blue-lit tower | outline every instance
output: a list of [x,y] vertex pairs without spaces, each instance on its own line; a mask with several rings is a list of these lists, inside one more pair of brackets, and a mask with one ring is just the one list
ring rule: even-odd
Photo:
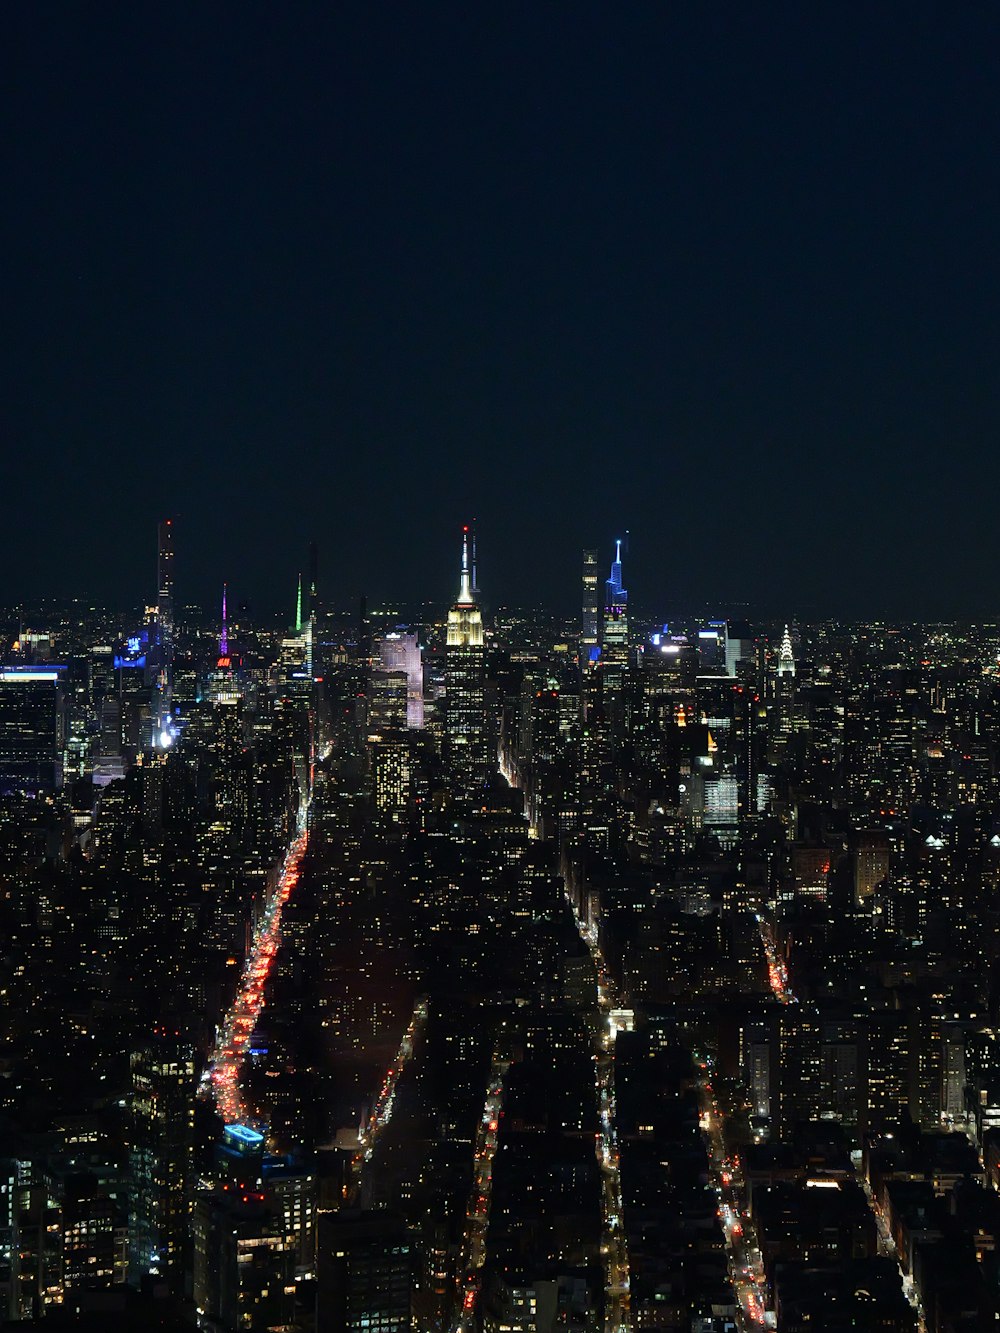
[[622,664],[627,664],[628,654],[628,623],[627,612],[628,594],[622,583],[621,539],[616,539],[615,559],[612,563],[610,575],[605,584],[606,589],[602,639],[602,656],[606,662],[608,652],[618,655]]
[[602,623],[601,666],[601,690],[604,715],[612,734],[621,740],[625,730],[626,679],[629,665],[629,627],[627,611],[628,594],[622,583],[621,538],[615,543],[615,556],[611,566],[610,576],[605,583],[605,603]]
[[627,605],[628,594],[622,585],[621,539],[616,539],[616,546],[615,557],[612,563],[610,576],[606,582],[606,609],[619,608],[623,611]]

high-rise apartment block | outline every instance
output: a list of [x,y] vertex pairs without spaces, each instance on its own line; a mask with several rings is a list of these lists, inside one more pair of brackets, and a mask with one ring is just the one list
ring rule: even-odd
[[410,1333],[413,1259],[410,1237],[401,1218],[388,1212],[345,1211],[319,1214],[317,1238],[317,1270],[316,1333]]
[[193,1158],[193,1099],[195,1075],[193,1050],[174,1033],[161,1029],[146,1046],[134,1053],[131,1061],[132,1087],[129,1106],[128,1144],[130,1161],[129,1280],[137,1284],[146,1274],[165,1277],[178,1291],[182,1287],[189,1235]]
[[0,790],[52,791],[61,786],[62,780],[66,724],[64,683],[67,668],[46,663],[38,666],[16,664],[0,668]]

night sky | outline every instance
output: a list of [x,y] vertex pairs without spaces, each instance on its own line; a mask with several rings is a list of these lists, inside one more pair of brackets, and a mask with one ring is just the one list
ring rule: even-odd
[[481,583],[491,602],[577,604],[580,547],[632,530],[625,583],[654,609],[749,603],[784,614],[1000,615],[997,521],[1000,421],[1000,11],[995,4],[621,3],[359,4],[8,4],[1,19],[3,310],[0,604],[41,595],[92,595],[121,604],[154,594],[155,520],[176,514],[178,596],[209,602],[221,581],[261,610],[291,602],[309,537],[319,540],[326,596],[447,600],[456,592],[457,530],[467,517],[479,518]]

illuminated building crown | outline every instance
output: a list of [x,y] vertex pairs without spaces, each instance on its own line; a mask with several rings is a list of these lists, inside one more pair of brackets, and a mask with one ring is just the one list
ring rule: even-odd
[[447,647],[479,647],[484,643],[481,611],[476,603],[472,582],[469,560],[469,532],[467,524],[463,529],[459,597],[449,612],[447,628]]
[[617,539],[616,544],[616,551],[615,558],[612,563],[610,576],[606,582],[606,608],[623,608],[627,605],[628,594],[622,585],[621,539]]
[[780,648],[777,672],[779,676],[786,675],[795,676],[796,670],[789,628],[786,623]]

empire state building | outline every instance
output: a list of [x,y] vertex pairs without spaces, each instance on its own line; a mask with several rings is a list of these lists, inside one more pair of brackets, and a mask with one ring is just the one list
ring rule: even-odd
[[477,604],[469,564],[469,529],[465,526],[462,538],[462,556],[459,596],[448,614],[445,663],[446,723],[446,757],[458,787],[468,791],[485,785],[490,773],[485,696],[484,636],[481,610]]

